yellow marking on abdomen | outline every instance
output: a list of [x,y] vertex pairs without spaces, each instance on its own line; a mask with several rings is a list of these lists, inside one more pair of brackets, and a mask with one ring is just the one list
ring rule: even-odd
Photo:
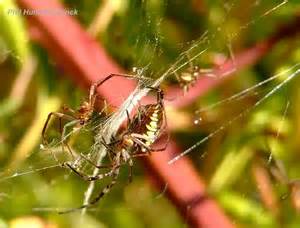
[[154,132],[158,129],[152,127],[150,123],[150,125],[146,124],[146,128],[150,131]]
[[151,127],[156,129],[157,131],[157,121],[151,121],[150,124]]
[[155,132],[151,131],[147,131],[147,137],[152,138],[155,136]]
[[149,118],[153,121],[156,121],[157,123],[158,120],[159,119],[153,116],[152,116]]

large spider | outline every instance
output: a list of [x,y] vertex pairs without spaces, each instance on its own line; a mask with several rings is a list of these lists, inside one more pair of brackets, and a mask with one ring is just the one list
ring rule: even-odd
[[71,169],[82,178],[87,181],[93,181],[102,179],[106,177],[111,177],[112,179],[110,183],[92,200],[88,203],[76,208],[61,212],[59,213],[66,213],[86,208],[92,206],[98,202],[105,194],[109,192],[116,183],[118,178],[121,165],[128,164],[130,168],[129,179],[130,182],[132,178],[133,158],[148,155],[154,151],[161,151],[166,150],[167,142],[164,147],[156,149],[152,147],[153,143],[158,139],[167,126],[164,106],[163,101],[164,95],[162,90],[159,88],[148,87],[152,90],[156,91],[157,95],[157,99],[156,103],[145,105],[140,105],[137,112],[131,120],[127,111],[128,122],[127,123],[127,127],[116,135],[109,144],[105,142],[104,138],[102,138],[102,143],[107,150],[110,161],[110,165],[105,165],[99,166],[97,165],[87,158],[83,156],[88,162],[97,168],[109,168],[108,172],[99,174],[94,176],[90,176],[80,171],[70,163],[67,162],[63,164]]

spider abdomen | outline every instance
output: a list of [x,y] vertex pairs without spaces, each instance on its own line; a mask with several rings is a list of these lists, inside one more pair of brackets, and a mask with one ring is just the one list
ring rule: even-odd
[[144,143],[148,146],[150,146],[157,138],[159,136],[163,121],[163,109],[161,105],[159,104],[153,104],[151,105],[147,105],[144,107],[145,109],[142,115],[142,116],[139,117],[140,119],[139,123],[133,131],[133,132],[141,135],[144,136]]

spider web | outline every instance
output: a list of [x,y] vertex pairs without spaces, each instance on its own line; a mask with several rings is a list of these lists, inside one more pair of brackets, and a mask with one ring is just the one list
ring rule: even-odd
[[[188,50],[183,52],[175,62],[155,81],[151,84],[146,85],[154,87],[160,85],[166,78],[171,76],[178,71],[184,68],[195,60],[201,57],[209,48],[207,48],[214,39],[216,39],[216,33],[206,32],[198,41],[194,42]],[[116,132],[119,127],[126,119],[126,110],[131,111],[141,98],[146,95],[149,89],[138,87],[127,99],[120,108],[118,112],[116,112],[114,118],[108,123],[107,128],[100,132],[98,141],[104,135],[109,136],[108,139]],[[171,164],[196,148],[204,142],[214,136],[225,128],[233,123],[237,120],[242,117],[265,101],[265,100],[271,96],[292,79],[299,73],[299,69],[296,69],[296,71],[291,73],[283,82],[277,85],[253,105],[220,127],[215,131],[186,150],[169,162]],[[223,101],[216,103],[214,106],[236,99],[238,99],[245,94],[251,92],[261,86],[277,78],[284,73],[276,75],[249,88]],[[242,30],[248,28],[251,24],[255,24],[259,20],[268,15],[273,11],[287,3],[288,2],[284,1],[262,14],[256,19],[239,28]],[[88,202],[94,188],[94,184],[91,184],[85,195],[84,205]],[[230,43],[228,46],[229,52],[229,56],[234,60],[234,56]],[[229,72],[225,72],[218,77],[222,78],[236,69],[234,69]],[[240,31],[230,35],[233,40],[239,33]],[[290,72],[299,65],[297,64],[286,71]],[[92,174],[97,175],[98,173],[98,169]]]
[[[191,65],[204,63],[209,68],[214,64],[204,62],[211,52],[220,53],[225,53],[225,58],[229,58],[235,61],[235,54],[232,48],[232,42],[244,33],[243,31],[258,24],[260,20],[264,20],[271,19],[271,15],[289,3],[286,1],[279,2],[267,9],[264,9],[253,19],[240,26],[238,31],[228,32],[223,26],[230,16],[237,3],[236,0],[223,5],[226,13],[219,24],[214,31],[207,31],[198,39],[189,43],[179,44],[188,48],[182,51],[178,58],[174,62],[164,69],[158,72],[151,72],[151,64],[157,56],[154,54],[150,55],[150,61],[146,53],[141,55],[142,57],[136,65],[138,69],[137,74],[144,77],[147,75],[154,75],[155,80],[144,80],[140,78],[138,86],[125,100],[121,107],[106,120],[102,120],[97,126],[102,125],[95,137],[95,143],[87,154],[90,158],[100,164],[107,154],[100,141],[104,135],[105,139],[108,143],[112,136],[115,135],[122,124],[127,118],[126,112],[132,112],[139,104],[143,97],[148,95],[149,91],[148,86],[154,87],[165,84],[167,80],[175,80],[175,73],[179,73]],[[267,92],[259,95],[260,99],[240,113],[234,116],[228,121],[226,121],[214,131],[202,139],[194,141],[193,145],[182,151],[180,154],[169,161],[170,165],[182,157],[190,153],[197,153],[195,150],[205,142],[224,130],[238,120],[251,112],[284,87],[293,79],[298,75],[300,71],[299,67],[300,63],[298,63],[283,72],[272,76],[266,75],[267,79],[261,81],[246,89],[231,96],[206,107],[202,107],[197,111],[200,113],[207,110],[214,109],[220,105],[228,104],[239,99],[243,99],[244,95],[254,93],[260,88],[276,80],[284,75],[287,75],[283,81],[277,84],[267,88]],[[17,177],[32,175],[59,167],[59,166],[52,158],[51,153],[44,156],[38,156],[39,162],[35,161],[26,168],[13,173],[12,175],[5,175],[0,178],[0,182],[13,182]],[[160,44],[162,37],[157,33],[156,41],[151,41],[147,40],[143,46],[145,51],[148,49],[147,44],[151,44],[155,43],[155,53],[162,51]],[[84,196],[84,204],[90,200],[95,190],[95,183],[91,182]],[[228,34],[227,45],[219,45],[218,36],[224,32]],[[231,69],[230,72],[225,72],[214,80],[220,80],[237,69]],[[86,163],[78,160],[80,169],[86,171]],[[253,9],[260,7],[260,2],[258,0],[249,7]],[[43,208],[46,210],[53,211],[59,211],[61,208]],[[144,37],[141,36],[141,39],[137,41],[137,45],[143,42]],[[95,169],[92,175],[97,175],[99,170]],[[145,65],[144,61],[149,61],[149,65]],[[180,95],[174,99],[181,99],[182,95]],[[165,193],[165,188],[158,198]],[[160,24],[156,24],[157,27],[159,31]],[[42,206],[36,209],[42,211]],[[287,110],[289,105],[287,105],[285,110]],[[167,189],[168,183],[165,184]],[[142,60],[144,56],[146,60]]]

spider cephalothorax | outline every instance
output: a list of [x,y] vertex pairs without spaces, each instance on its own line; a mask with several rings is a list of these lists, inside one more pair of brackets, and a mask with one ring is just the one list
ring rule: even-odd
[[197,66],[193,66],[189,67],[186,71],[180,73],[177,77],[177,79],[181,87],[183,88],[184,92],[187,92],[191,86],[193,86],[195,82],[196,82],[198,78],[200,73],[198,72],[200,71],[199,66],[195,65]]
[[216,76],[213,71],[213,69],[209,69],[201,68],[197,65],[194,65],[190,64],[190,66],[184,71],[179,73],[175,73],[177,80],[181,88],[183,89],[184,93],[188,92],[190,88],[191,87],[195,84],[201,74],[202,75],[208,77],[216,78]]
[[80,126],[81,125],[83,125],[89,120],[90,120],[92,115],[94,111],[94,104],[92,104],[86,101],[84,101],[81,105],[79,109],[77,111],[76,116],[79,121]]

